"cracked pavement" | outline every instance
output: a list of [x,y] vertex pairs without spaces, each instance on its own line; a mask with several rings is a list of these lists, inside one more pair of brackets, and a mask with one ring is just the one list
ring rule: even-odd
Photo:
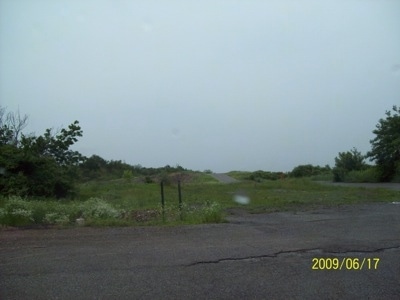
[[[0,299],[214,299],[316,299],[400,299],[400,205],[386,203],[313,209],[294,212],[282,212],[253,215],[240,210],[227,217],[230,223],[172,227],[90,228],[35,230],[0,230]],[[350,270],[312,270],[313,258],[336,258],[341,261],[350,262]],[[379,258],[379,265],[359,270],[351,269],[351,263],[354,258],[364,260]]]

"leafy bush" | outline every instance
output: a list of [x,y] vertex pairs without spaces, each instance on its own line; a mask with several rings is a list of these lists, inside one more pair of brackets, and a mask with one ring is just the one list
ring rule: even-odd
[[277,180],[285,177],[285,174],[281,172],[271,172],[259,170],[254,172],[253,172],[245,179],[252,180],[257,182],[261,182],[263,180]]
[[318,166],[314,166],[310,164],[306,164],[308,165],[300,165],[295,167],[290,173],[290,177],[297,177],[295,178],[304,177],[308,177],[313,176],[330,174],[331,173],[331,169],[329,165],[327,165],[324,167]]
[[68,225],[70,222],[70,217],[67,215],[62,213],[57,212],[53,213],[46,213],[43,219],[43,223],[46,224],[66,225]]
[[400,152],[400,107],[396,106],[392,106],[393,111],[386,111],[386,119],[381,118],[376,126],[376,129],[372,131],[376,135],[374,139],[370,140],[372,148],[367,154],[368,157],[375,162],[378,167],[380,181],[390,181],[399,176]]
[[346,152],[339,152],[338,157],[335,157],[335,166],[333,170],[333,178],[335,182],[339,182],[344,181],[348,173],[352,171],[357,171],[364,170],[368,167],[364,161],[366,157],[360,153],[355,147],[351,150]]
[[163,182],[164,186],[168,186],[172,184],[172,182],[171,178],[168,174],[168,173],[164,171],[158,176],[159,182]]
[[6,212],[5,209],[1,208],[0,209],[0,224],[3,225],[1,224],[6,224],[6,218],[5,220],[6,216]]
[[34,223],[34,220],[30,204],[28,201],[26,201],[19,197],[14,196],[9,198],[5,205],[3,210],[1,214],[1,223],[6,225],[13,226],[24,226],[29,225]]
[[131,181],[133,178],[133,174],[132,170],[124,170],[123,173],[122,177],[128,182],[132,182]]
[[144,178],[144,182],[148,184],[153,183],[154,182],[152,178],[150,177],[152,176],[145,176]]
[[[64,198],[68,196],[73,196],[75,183],[78,176],[77,165],[83,160],[83,156],[75,151],[69,150],[69,147],[77,141],[77,137],[82,136],[82,132],[77,120],[66,129],[62,129],[57,133],[53,133],[51,129],[47,129],[43,136],[24,135],[15,129],[9,118],[4,121],[0,118],[0,158],[0,167],[5,170],[0,176],[0,194],[5,195],[51,197]],[[9,116],[16,116],[18,123],[19,113],[15,115],[11,113]],[[8,139],[10,131],[13,136],[13,140]],[[0,112],[5,110],[0,107]],[[27,117],[21,121],[25,122]]]
[[347,182],[371,182],[371,183],[380,181],[379,180],[379,173],[376,167],[370,167],[370,168],[363,170],[355,171],[351,171],[345,174],[344,177],[344,181]]
[[6,200],[4,200],[4,208],[0,209],[0,224],[10,226],[24,226],[37,224],[48,225],[56,224],[61,225],[65,225],[74,221],[79,214],[78,210],[74,204],[70,205],[66,205],[59,202],[51,201],[45,201],[35,200],[29,201],[17,196],[11,196]]

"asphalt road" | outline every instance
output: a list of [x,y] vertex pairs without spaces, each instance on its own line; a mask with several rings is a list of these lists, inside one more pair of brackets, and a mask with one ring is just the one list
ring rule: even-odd
[[[286,212],[252,215],[240,210],[235,211],[229,218],[230,223],[206,225],[174,227],[91,228],[36,230],[0,230],[0,299],[261,299],[400,299],[400,204],[374,204],[372,205],[344,206],[299,212]],[[312,270],[313,258],[324,258],[317,261],[316,266],[322,268],[337,261],[341,266],[341,270]]]
[[400,183],[351,183],[341,182],[323,181],[314,181],[321,184],[325,184],[334,186],[353,187],[373,188],[378,188],[394,190],[400,190]]
[[224,173],[211,173],[213,174],[209,174],[220,182],[223,183],[233,183],[238,182],[238,180]]

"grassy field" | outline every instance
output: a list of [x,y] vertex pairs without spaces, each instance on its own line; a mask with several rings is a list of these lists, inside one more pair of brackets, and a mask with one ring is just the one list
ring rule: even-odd
[[[380,189],[353,188],[324,185],[319,184],[307,178],[257,182],[246,181],[230,184],[223,184],[219,183],[209,175],[202,173],[192,173],[181,184],[183,207],[179,210],[178,199],[178,191],[176,183],[164,186],[165,200],[165,207],[164,214],[161,206],[160,185],[156,183],[140,183],[134,180],[128,181],[124,179],[100,182],[90,182],[80,185],[79,199],[66,201],[23,199],[16,197],[0,199],[0,221],[3,225],[16,226],[29,226],[33,224],[67,226],[74,225],[77,218],[85,218],[85,224],[94,226],[180,224],[209,223],[223,222],[226,209],[234,207],[241,207],[252,213],[256,213],[289,210],[302,210],[320,206],[333,206],[345,204],[398,201],[400,195],[399,191]],[[242,205],[233,201],[233,197],[236,193],[245,194],[250,198],[250,204]],[[229,174],[240,179],[246,175],[242,171]]]

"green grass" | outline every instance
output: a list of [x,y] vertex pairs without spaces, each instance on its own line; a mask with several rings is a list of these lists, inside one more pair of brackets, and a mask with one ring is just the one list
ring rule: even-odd
[[331,173],[325,173],[327,174],[323,174],[315,175],[311,176],[310,179],[316,181],[333,181],[333,174]]
[[[164,186],[165,198],[165,212],[163,221],[161,206],[160,185],[155,183],[150,184],[129,182],[125,180],[120,180],[85,183],[80,186],[79,198],[73,201],[42,200],[11,198],[0,198],[0,224],[14,226],[26,226],[38,224],[65,226],[73,225],[77,217],[84,217],[86,226],[120,226],[143,225],[216,223],[224,221],[224,210],[233,207],[242,207],[253,213],[277,211],[309,209],[318,206],[333,206],[347,204],[398,201],[400,192],[391,190],[333,186],[319,184],[307,178],[277,180],[258,183],[247,181],[229,184],[220,184],[207,174],[197,174],[192,181],[182,183],[183,210],[179,210],[177,185],[173,184]],[[246,193],[250,198],[250,202],[247,206],[238,204],[233,201],[233,195],[239,191]],[[236,172],[237,178],[243,177],[243,172]]]

